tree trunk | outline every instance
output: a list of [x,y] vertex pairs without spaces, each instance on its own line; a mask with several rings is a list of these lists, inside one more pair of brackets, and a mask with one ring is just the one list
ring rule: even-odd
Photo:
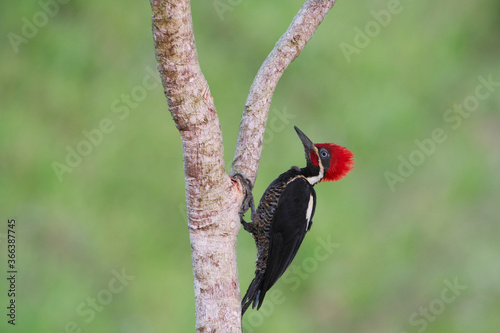
[[[224,167],[222,134],[214,103],[207,83],[199,66],[194,39],[189,0],[151,0],[153,31],[158,66],[171,114],[182,140],[186,190],[187,217],[191,243],[196,310],[196,328],[198,332],[241,332],[241,309],[236,254],[237,235],[240,229],[239,212],[244,195],[242,184],[228,175]],[[259,163],[265,127],[273,93],[279,79],[286,68],[300,53],[334,3],[332,0],[309,1],[305,3],[286,32],[280,39],[258,72],[245,105],[231,175],[242,173],[254,183]]]

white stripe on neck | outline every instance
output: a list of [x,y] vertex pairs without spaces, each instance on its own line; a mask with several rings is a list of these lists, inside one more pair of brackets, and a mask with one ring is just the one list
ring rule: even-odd
[[314,185],[320,181],[321,181],[324,175],[324,169],[321,163],[321,161],[319,164],[320,170],[318,175],[316,176],[308,177],[306,178],[311,185]]

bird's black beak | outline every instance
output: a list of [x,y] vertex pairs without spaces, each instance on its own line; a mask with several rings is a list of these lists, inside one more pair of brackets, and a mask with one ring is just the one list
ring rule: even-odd
[[305,152],[306,158],[309,162],[311,158],[310,153],[312,151],[313,151],[317,153],[317,149],[310,139],[298,128],[295,125],[294,127],[297,133],[303,144]]

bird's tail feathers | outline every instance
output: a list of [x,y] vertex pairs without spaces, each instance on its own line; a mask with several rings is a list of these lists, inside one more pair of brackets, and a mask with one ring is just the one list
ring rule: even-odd
[[242,316],[251,304],[254,309],[257,305],[257,311],[262,304],[265,295],[267,290],[263,290],[262,284],[264,276],[264,271],[258,271],[255,277],[252,281],[245,295],[242,300]]

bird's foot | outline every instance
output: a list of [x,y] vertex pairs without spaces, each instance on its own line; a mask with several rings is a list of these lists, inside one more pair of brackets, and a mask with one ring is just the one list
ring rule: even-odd
[[251,232],[251,228],[250,224],[244,221],[243,217],[245,213],[248,209],[251,209],[251,215],[252,223],[254,220],[255,208],[252,191],[253,187],[250,180],[239,173],[232,176],[239,179],[243,185],[245,192],[245,196],[242,203],[239,213],[240,217],[240,221],[246,231]]

